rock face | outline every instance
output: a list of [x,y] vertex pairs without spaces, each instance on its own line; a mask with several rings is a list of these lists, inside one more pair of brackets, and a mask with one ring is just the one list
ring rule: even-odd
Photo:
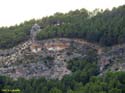
[[99,62],[100,68],[100,72],[104,73],[108,71],[125,71],[125,64],[124,66],[125,62],[125,44],[121,45],[119,45],[107,48],[106,51],[99,55]]
[[20,60],[23,54],[23,51],[29,49],[27,48],[31,45],[31,41],[30,40],[28,41],[23,43],[11,49],[5,50],[0,50],[1,53],[0,58],[0,67],[4,65],[5,66],[9,66],[13,63],[16,63],[19,58]]
[[[30,46],[32,45],[32,42],[30,41],[25,42],[14,48],[12,49],[16,50],[15,52],[7,56],[0,56],[1,60],[0,58],[0,74],[9,76],[15,79],[20,78],[18,77],[23,77],[28,79],[34,77],[38,78],[39,77],[43,76],[49,79],[55,79],[55,78],[59,79],[59,80],[63,78],[64,75],[72,73],[71,72],[71,71],[67,69],[67,62],[72,59],[75,58],[83,58],[87,55],[89,50],[92,50],[96,52],[96,50],[85,44],[80,44],[76,41],[72,39],[61,38],[59,39],[52,39],[40,41],[37,43],[40,45],[41,49],[39,52],[35,53],[30,50]],[[50,50],[47,48],[54,48],[54,50]],[[56,48],[59,47],[60,49]]]
[[[38,78],[43,76],[48,79],[61,79],[66,75],[72,73],[68,68],[67,70],[67,62],[75,58],[86,58],[87,56],[91,56],[92,60],[93,59],[97,58],[98,62],[98,65],[100,69],[100,74],[102,74],[109,70],[112,71],[125,71],[125,45],[111,47],[107,48],[103,48],[99,46],[96,44],[89,43],[83,40],[79,39],[58,38],[57,38],[53,39],[51,39],[39,41],[37,41],[37,44],[33,46],[34,43],[30,40],[27,41],[22,43],[19,45],[11,49],[5,50],[0,50],[0,75],[4,75],[9,76],[15,79],[20,78],[18,77],[23,77],[27,79],[31,78],[33,77]],[[32,51],[30,47],[40,49],[36,51]]]

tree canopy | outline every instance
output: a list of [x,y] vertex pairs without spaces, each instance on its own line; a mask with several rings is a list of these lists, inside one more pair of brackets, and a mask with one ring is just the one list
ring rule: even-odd
[[35,19],[22,23],[19,25],[17,25],[9,27],[1,27],[0,30],[0,48],[10,48],[28,39],[29,37],[29,33],[32,26],[32,25],[36,23],[39,24],[42,29],[37,35],[37,39],[40,40],[51,38],[59,37],[76,38],[81,38],[91,42],[95,42],[103,46],[111,46],[117,44],[125,43],[125,11],[125,5],[124,5],[117,8],[113,8],[112,10],[101,10],[97,9],[92,12],[90,12],[83,8],[83,9],[72,11],[69,12],[64,14],[65,13],[55,13],[54,15],[47,17],[43,17],[42,19],[36,20]]
[[91,12],[87,11],[88,10],[83,9],[72,11],[68,12],[70,13],[63,14],[59,13],[49,17],[43,18],[40,24],[44,26],[44,29],[40,30],[42,31],[37,34],[37,39],[40,40],[50,38],[60,37],[75,38],[81,38],[91,42],[95,42],[103,46],[111,46],[117,44],[125,43],[125,11],[125,5],[117,8],[113,8],[111,11],[107,10],[104,11],[97,9],[95,11]]

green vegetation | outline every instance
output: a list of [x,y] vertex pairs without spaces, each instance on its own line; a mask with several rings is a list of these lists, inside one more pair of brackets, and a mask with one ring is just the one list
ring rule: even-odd
[[103,46],[110,46],[116,44],[125,43],[125,11],[125,5],[123,6],[118,7],[120,8],[115,8],[110,11],[108,10],[102,11],[96,10],[91,13],[88,11],[84,9],[79,10],[71,11],[70,12],[65,14],[57,13],[53,16],[47,17],[42,19],[41,23],[38,23],[42,26],[44,26],[44,29],[39,32],[37,36],[38,39],[40,40],[50,38],[60,37],[77,38],[81,38],[91,42],[95,42]]
[[2,76],[0,76],[0,89],[8,89],[12,90],[13,89],[17,89],[21,90],[21,93],[125,93],[125,72],[118,72],[112,73],[114,72],[109,72],[103,76],[97,76],[98,74],[98,69],[96,63],[97,62],[89,62],[85,60],[81,60],[75,59],[71,61],[70,60],[68,67],[68,68],[72,70],[74,72],[70,75],[66,76],[61,80],[48,80],[44,78],[41,78],[37,79],[33,78],[28,80],[22,79],[24,78],[19,78],[19,79],[15,81],[10,78]]
[[[88,11],[84,9],[79,10],[71,11],[68,13],[64,14],[60,13],[56,13],[55,15],[38,20],[32,20],[28,22],[25,22],[17,26],[5,27],[0,28],[0,48],[4,49],[6,48],[10,48],[28,39],[30,34],[30,30],[32,26],[34,23],[38,23],[43,29],[37,34],[37,39],[40,40],[51,38],[60,37],[77,38],[81,38],[91,42],[95,42],[103,46],[111,46],[117,44],[125,43],[125,5],[112,9],[111,11],[107,10],[103,11],[96,10],[91,13]],[[109,72],[107,73],[103,76],[98,76],[99,72],[96,59],[94,54],[90,50],[91,57],[88,58],[83,60],[84,59],[75,59],[68,62],[68,67],[72,72],[72,74],[70,75],[65,76],[62,80],[48,80],[44,78],[34,79],[36,78],[34,78],[27,80],[20,78],[17,80],[13,80],[10,78],[4,76],[0,76],[0,93],[2,93],[1,89],[17,89],[21,90],[21,93],[125,93],[125,72]],[[54,58],[48,57],[49,60],[52,60]]]
[[13,47],[14,46],[28,39],[29,38],[30,30],[32,26],[35,22],[35,20],[30,20],[32,21],[22,23],[22,24],[14,26],[8,27],[4,27],[0,28],[0,48],[4,49]]
[[43,29],[37,34],[37,39],[40,40],[51,38],[60,37],[77,38],[81,38],[91,42],[95,42],[101,45],[108,46],[114,45],[115,44],[124,43],[125,41],[125,15],[125,5],[112,9],[111,11],[107,10],[103,11],[98,10],[98,9],[92,12],[86,11],[88,10],[82,9],[73,11],[69,11],[71,12],[65,14],[61,13],[57,13],[52,16],[41,18],[43,19],[35,20],[31,20],[27,22],[25,22],[19,25],[8,27],[1,27],[0,30],[0,48],[10,48],[18,44],[23,41],[27,40],[29,37],[29,33],[31,28],[34,23],[38,23]]

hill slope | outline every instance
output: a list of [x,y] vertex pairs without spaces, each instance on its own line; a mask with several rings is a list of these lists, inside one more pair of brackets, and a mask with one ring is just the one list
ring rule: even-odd
[[64,14],[60,13],[56,13],[54,16],[46,17],[40,20],[32,20],[28,22],[23,23],[18,26],[14,26],[7,28],[6,27],[0,28],[0,76],[0,93],[3,92],[3,89],[8,90],[18,89],[22,93],[125,93],[125,32],[125,5],[124,5],[109,11],[110,10],[100,11],[96,11],[91,13],[84,9],[74,11],[70,11],[69,13]]
[[49,38],[58,37],[77,38],[81,38],[86,40],[90,42],[95,42],[101,45],[106,46],[112,46],[112,45],[124,43],[125,39],[125,16],[125,5],[124,5],[117,8],[112,9],[111,11],[107,10],[103,11],[95,10],[97,11],[90,12],[84,9],[77,10],[73,11],[69,11],[71,12],[65,14],[61,13],[57,13],[52,16],[41,18],[43,19],[35,20],[31,20],[27,22],[25,22],[19,25],[8,27],[4,27],[0,28],[0,48],[4,48],[3,49],[12,47],[18,44],[23,41],[27,40],[30,34],[30,29],[34,23],[35,23],[39,24],[42,29],[37,35],[37,39],[40,40],[46,39]]

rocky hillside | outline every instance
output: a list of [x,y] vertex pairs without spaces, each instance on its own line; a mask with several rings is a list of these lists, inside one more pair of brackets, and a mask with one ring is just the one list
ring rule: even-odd
[[[43,76],[49,79],[56,79],[54,78],[61,79],[65,75],[73,73],[67,68],[67,62],[68,62],[73,59],[77,58],[80,59],[84,59],[88,58],[89,60],[93,60],[93,61],[97,60],[99,69],[100,75],[106,72],[107,71],[125,71],[125,62],[124,64],[125,59],[124,54],[125,56],[125,45],[119,45],[111,47],[106,47],[106,48],[98,46],[97,44],[91,43],[88,42],[81,39],[77,39],[59,38],[54,38],[56,39],[51,39],[39,41],[37,43],[36,42],[37,46],[33,48],[31,48],[34,44],[31,40],[29,40],[11,49],[5,50],[0,50],[0,74],[9,76],[15,79],[20,78],[18,77],[30,78],[34,77],[37,78]],[[40,48],[40,50],[38,52],[36,48]],[[32,51],[32,49],[35,49],[36,51]]]
[[54,15],[45,17],[41,19],[36,20],[34,19],[14,26],[8,27],[1,27],[0,30],[0,93],[6,92],[17,92],[16,90],[21,93],[125,93],[125,5],[123,5],[118,7],[111,10],[105,9],[107,10],[96,10],[92,12],[85,9],[78,9],[74,11],[70,11],[67,13],[55,13]]

